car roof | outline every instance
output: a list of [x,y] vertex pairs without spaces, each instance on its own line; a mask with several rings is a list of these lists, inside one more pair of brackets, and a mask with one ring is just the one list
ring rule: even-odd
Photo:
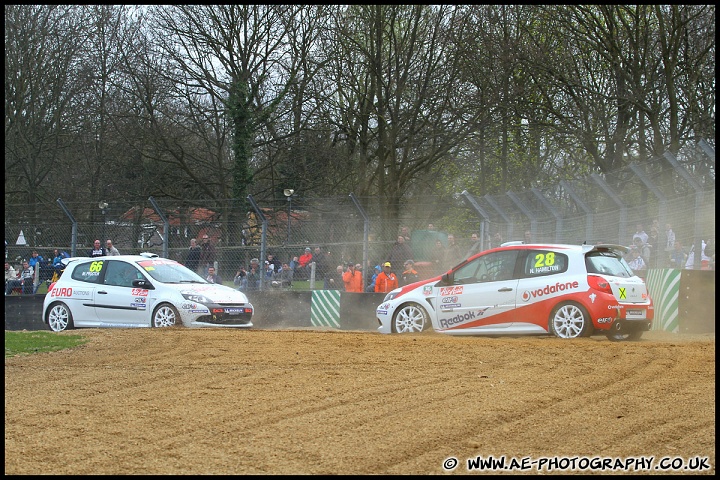
[[583,244],[579,245],[575,244],[536,243],[527,244],[522,241],[514,241],[510,242],[506,242],[497,247],[480,252],[468,258],[469,260],[494,251],[522,250],[535,249],[539,248],[553,250],[562,250],[572,252],[582,252],[583,254],[594,250],[601,251],[615,251],[624,254],[630,249],[626,246],[613,244],[602,244],[591,245]]
[[[111,256],[95,257],[79,256],[66,258],[62,260],[65,265],[67,265],[72,262],[87,260],[108,259],[118,260],[133,261],[138,261],[151,259],[163,258],[158,255],[153,253],[148,252],[144,252],[137,255],[127,255]],[[166,260],[170,259],[163,259]]]

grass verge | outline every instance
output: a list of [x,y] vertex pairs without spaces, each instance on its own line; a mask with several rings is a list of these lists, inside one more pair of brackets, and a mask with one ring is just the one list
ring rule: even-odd
[[24,355],[56,351],[81,345],[87,342],[81,335],[58,335],[58,333],[38,331],[5,331],[5,357],[10,357],[18,355]]

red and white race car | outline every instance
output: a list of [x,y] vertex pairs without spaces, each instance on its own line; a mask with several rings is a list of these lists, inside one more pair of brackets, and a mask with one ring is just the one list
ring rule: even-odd
[[375,310],[381,333],[417,333],[431,326],[437,332],[455,335],[494,335],[551,334],[563,338],[573,338],[602,333],[612,340],[636,340],[653,325],[654,307],[643,280],[635,275],[623,257],[628,247],[616,245],[525,244],[521,242],[510,242],[472,256],[441,276],[418,282],[393,290]]

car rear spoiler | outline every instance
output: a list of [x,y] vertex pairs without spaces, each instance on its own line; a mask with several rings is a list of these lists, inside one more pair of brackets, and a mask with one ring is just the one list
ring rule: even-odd
[[629,247],[623,245],[611,244],[599,244],[595,245],[585,245],[587,251],[595,250],[602,251],[612,250],[622,255],[626,254],[630,249]]

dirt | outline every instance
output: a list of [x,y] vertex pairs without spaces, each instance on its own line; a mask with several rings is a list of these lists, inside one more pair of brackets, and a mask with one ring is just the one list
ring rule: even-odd
[[[640,341],[614,343],[601,336],[569,341],[546,337],[450,337],[435,333],[385,336],[374,332],[175,329],[86,330],[61,333],[84,335],[90,342],[72,350],[5,359],[5,474],[399,474],[494,473],[490,470],[470,470],[467,461],[490,456],[529,467],[506,472],[523,473],[540,473],[715,473],[715,336],[647,332]],[[656,470],[664,456],[691,467],[701,460],[699,470]],[[653,456],[651,470],[617,469],[617,462],[636,462]],[[592,459],[606,459],[606,470],[581,470]],[[575,470],[562,469],[575,461]]]

